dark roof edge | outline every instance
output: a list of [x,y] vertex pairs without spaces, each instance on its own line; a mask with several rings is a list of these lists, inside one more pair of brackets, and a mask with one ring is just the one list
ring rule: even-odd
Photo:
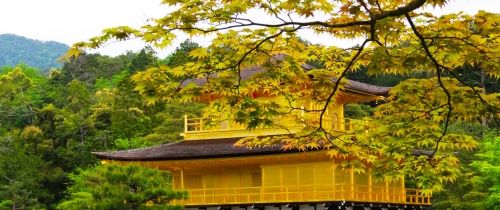
[[[246,157],[264,155],[286,154],[290,154],[304,152],[320,151],[318,150],[305,151],[293,150],[283,150],[279,152],[275,151],[271,151],[251,153],[240,154],[218,155],[202,155],[198,156],[178,157],[174,158],[156,157],[145,157],[141,158],[131,157],[117,157],[109,154],[109,152],[90,152],[97,157],[103,159],[109,160],[126,161],[158,161],[181,160],[185,160],[208,159],[220,158],[241,157]],[[424,151],[412,150],[412,154],[416,156],[431,156],[433,151]]]
[[287,154],[298,153],[303,152],[298,150],[283,150],[278,152],[276,151],[257,152],[253,153],[235,154],[225,154],[203,155],[196,156],[178,157],[171,158],[159,157],[145,157],[141,158],[131,157],[120,157],[114,156],[108,152],[90,152],[97,157],[103,159],[109,160],[128,161],[158,161],[181,160],[185,160],[208,159],[219,158],[242,157],[257,156],[264,155]]

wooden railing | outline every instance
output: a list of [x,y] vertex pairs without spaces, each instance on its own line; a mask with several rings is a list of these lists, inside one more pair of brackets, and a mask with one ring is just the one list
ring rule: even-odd
[[336,185],[313,185],[291,186],[275,186],[253,187],[227,188],[195,189],[188,189],[189,198],[186,200],[175,201],[176,204],[180,204],[188,206],[213,205],[250,204],[264,203],[311,202],[321,202],[344,201],[363,202],[405,204],[420,205],[431,205],[430,195],[424,195],[417,189],[390,188],[378,186],[371,186],[338,184]]
[[[286,126],[269,127],[265,127],[248,130],[246,126],[229,120],[224,121],[214,124],[210,119],[200,118],[188,118],[186,114],[184,121],[184,133],[182,134],[186,140],[193,139],[229,138],[234,137],[256,136],[267,135],[276,135],[294,133],[300,131],[305,125],[288,119],[279,119],[281,123],[286,124]],[[346,132],[358,130],[362,127],[367,125],[368,121],[355,119],[343,118],[333,116],[325,115],[322,121],[323,128],[330,132]],[[308,123],[311,125],[319,124],[319,120],[310,122]]]

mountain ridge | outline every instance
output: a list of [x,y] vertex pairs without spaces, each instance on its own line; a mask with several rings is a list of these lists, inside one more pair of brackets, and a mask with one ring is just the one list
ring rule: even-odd
[[68,50],[69,46],[65,44],[55,41],[43,41],[29,38],[14,34],[6,33],[8,34],[0,34],[0,66],[14,66],[20,63],[23,63],[30,66],[38,68],[40,71],[45,72],[52,68],[58,68],[62,66],[62,64],[58,62],[58,58],[64,54]]

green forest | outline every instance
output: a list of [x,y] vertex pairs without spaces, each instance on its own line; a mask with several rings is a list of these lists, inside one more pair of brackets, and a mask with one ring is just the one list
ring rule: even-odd
[[[96,166],[99,162],[90,152],[95,151],[118,150],[142,147],[180,140],[184,114],[198,115],[201,110],[201,105],[193,103],[189,104],[171,104],[152,106],[145,106],[140,96],[135,92],[129,78],[135,72],[160,63],[171,65],[178,65],[188,59],[186,52],[199,45],[186,40],[175,52],[164,59],[157,58],[153,50],[146,48],[137,53],[131,52],[116,57],[112,57],[95,54],[83,54],[67,63],[62,68],[51,70],[47,76],[37,69],[23,64],[12,67],[3,67],[0,74],[0,118],[0,178],[0,209],[53,209],[68,195],[73,173]],[[101,207],[97,209],[111,209]]]

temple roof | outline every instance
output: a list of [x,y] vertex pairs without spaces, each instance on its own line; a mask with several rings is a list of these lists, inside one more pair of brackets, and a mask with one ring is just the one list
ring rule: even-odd
[[240,138],[232,138],[230,139],[193,140],[186,141],[182,141],[144,148],[109,152],[93,152],[93,154],[102,159],[123,160],[172,160],[195,159],[226,157],[235,157],[261,155],[300,152],[297,150],[283,150],[280,145],[269,147],[248,148],[233,146]]
[[[345,86],[345,91],[353,91],[357,93],[363,93],[371,95],[377,95],[379,96],[388,94],[390,87],[378,86],[352,80],[347,79],[347,83]],[[261,67],[257,67],[249,68],[244,69],[241,73],[241,80],[247,80],[258,74],[266,71],[266,69]],[[199,86],[203,85],[207,82],[207,78],[199,78],[197,79],[190,79],[183,82],[182,86],[192,83]],[[313,68],[308,65],[303,63],[302,68],[307,71]],[[211,77],[216,77],[214,76],[208,76]]]
[[[231,138],[229,139],[192,140],[190,140],[164,144],[145,148],[106,152],[93,152],[98,158],[112,160],[142,161],[161,160],[176,160],[199,159],[213,158],[250,156],[293,153],[302,152],[298,150],[284,150],[281,145],[266,147],[249,148],[236,146],[233,145],[241,138]],[[431,155],[433,151],[420,151],[414,150],[412,154],[417,156],[421,155]]]
[[374,95],[385,95],[389,93],[390,87],[388,87],[373,85],[356,81],[352,80],[348,80],[348,82],[345,86],[348,92],[349,90],[356,91],[366,93]]

